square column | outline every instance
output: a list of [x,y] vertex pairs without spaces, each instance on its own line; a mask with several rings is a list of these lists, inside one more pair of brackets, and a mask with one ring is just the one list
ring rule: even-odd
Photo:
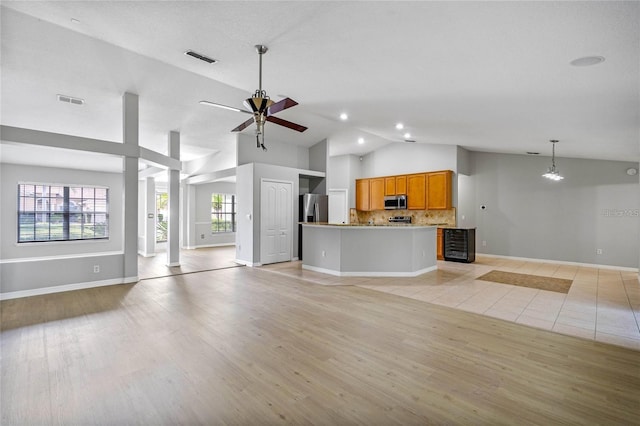
[[138,282],[138,168],[139,146],[139,102],[138,95],[126,92],[123,96],[123,142],[125,146],[125,154],[123,163],[124,218],[123,223],[124,227],[123,248],[124,248],[123,277],[124,283]]
[[[179,203],[180,181],[180,170],[175,170],[170,168],[167,172],[168,174],[168,203],[169,213],[167,243],[167,266],[171,267],[180,265],[180,246],[179,235],[180,213]],[[169,134],[168,150],[170,158],[180,160],[180,133],[172,130]]]

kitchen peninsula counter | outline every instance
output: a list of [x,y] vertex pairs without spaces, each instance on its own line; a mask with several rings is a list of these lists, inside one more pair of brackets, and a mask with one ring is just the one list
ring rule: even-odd
[[437,269],[436,256],[436,236],[437,226],[428,226],[405,224],[370,225],[364,224],[331,224],[303,223],[303,251],[302,268],[339,276],[364,276],[413,277]]

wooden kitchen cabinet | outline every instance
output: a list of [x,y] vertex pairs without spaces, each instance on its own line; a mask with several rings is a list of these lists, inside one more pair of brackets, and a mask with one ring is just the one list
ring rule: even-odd
[[406,195],[407,193],[407,176],[402,175],[404,176],[396,176],[395,179],[395,195]]
[[391,176],[385,177],[385,196],[402,195],[407,195],[407,175],[401,175],[399,176]]
[[370,210],[384,210],[385,183],[385,178],[370,178],[369,181],[370,190],[369,207]]
[[407,175],[407,209],[422,210],[426,209],[426,194],[427,196],[426,187],[427,183],[426,178],[426,174],[422,173],[418,174]]
[[386,177],[384,178],[385,186],[384,194],[385,196],[389,196],[396,195],[396,179],[395,175],[390,177]]
[[355,193],[356,191],[356,210],[365,211],[370,211],[370,179],[357,179]]
[[437,232],[437,239],[436,254],[437,260],[444,260],[443,251],[443,229],[438,227]]
[[444,209],[451,209],[452,205],[452,173],[449,169],[445,171],[433,172],[427,173],[427,209],[431,210]]

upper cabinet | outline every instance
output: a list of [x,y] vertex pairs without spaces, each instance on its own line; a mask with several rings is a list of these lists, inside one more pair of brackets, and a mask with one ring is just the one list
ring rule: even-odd
[[425,210],[427,205],[426,200],[426,174],[424,173],[407,175],[407,208],[410,209]]
[[385,186],[384,195],[387,196],[397,195],[396,188],[396,179],[395,175],[390,177],[385,177],[384,180]]
[[384,210],[385,183],[385,178],[369,178],[370,184],[370,210]]
[[431,210],[442,209],[451,209],[452,205],[452,173],[449,169],[445,171],[431,172],[427,174],[427,209]]
[[370,185],[370,179],[356,179],[356,210],[365,211],[370,211],[370,197],[369,193]]
[[414,210],[444,210],[452,208],[452,170],[441,171],[420,173],[405,175],[380,177],[356,180],[356,209],[363,211],[384,210],[384,196],[407,195],[407,209]]
[[407,176],[402,175],[404,176],[396,176],[395,179],[395,187],[396,191],[395,195],[406,195],[407,193]]
[[384,196],[403,195],[407,195],[407,178],[406,174],[401,176],[389,176],[384,178],[385,187]]

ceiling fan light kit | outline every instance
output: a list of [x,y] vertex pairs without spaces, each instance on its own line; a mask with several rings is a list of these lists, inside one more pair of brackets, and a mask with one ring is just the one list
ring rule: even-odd
[[250,114],[254,116],[230,131],[234,132],[238,132],[243,130],[253,123],[256,123],[256,140],[257,148],[261,148],[266,151],[267,149],[264,143],[264,126],[267,121],[280,125],[299,132],[304,132],[307,127],[279,118],[273,116],[273,114],[297,105],[298,103],[292,99],[287,97],[277,102],[273,102],[262,87],[262,56],[268,51],[268,47],[264,45],[254,45],[259,56],[259,86],[251,98],[245,99],[243,103],[248,110],[244,110],[213,102],[202,100],[200,104],[221,108],[244,113]]
[[551,166],[546,173],[542,175],[544,177],[554,181],[559,181],[563,179],[564,179],[564,177],[560,175],[559,171],[556,169],[555,160],[555,144],[558,143],[558,140],[549,140],[552,144],[552,164]]

